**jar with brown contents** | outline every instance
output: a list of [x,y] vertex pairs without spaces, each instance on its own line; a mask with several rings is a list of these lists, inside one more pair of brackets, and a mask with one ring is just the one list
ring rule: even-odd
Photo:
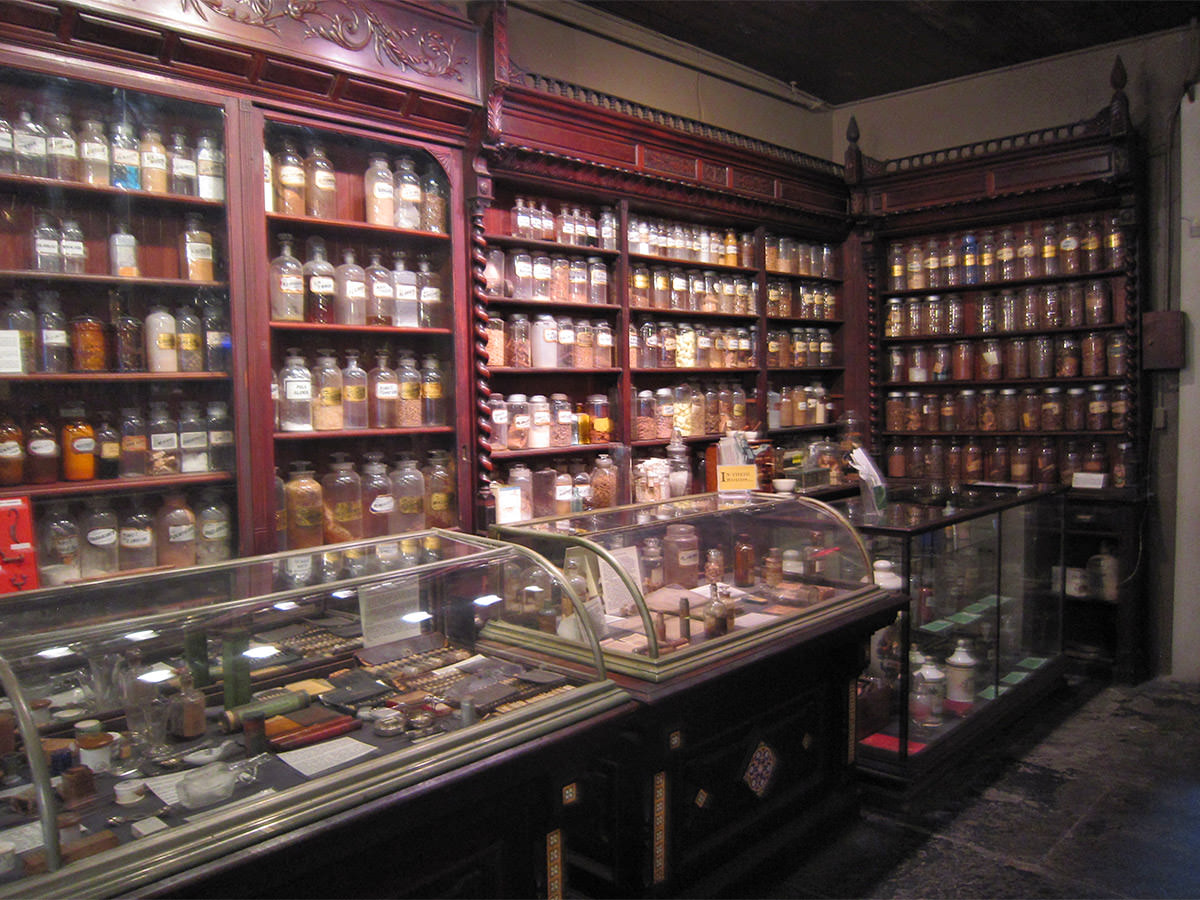
[[1110,426],[1110,405],[1108,392],[1103,384],[1095,384],[1089,387],[1086,411],[1086,426],[1088,430],[1095,431],[1107,430]]
[[1077,377],[1080,373],[1081,359],[1079,341],[1071,336],[1063,336],[1058,339],[1055,354],[1055,376],[1060,377]]
[[997,395],[995,389],[985,389],[980,392],[979,399],[979,430],[987,432],[997,431]]
[[1013,388],[1007,388],[1000,391],[997,403],[997,430],[1004,432],[1014,432],[1019,430],[1020,425],[1019,404],[1017,390]]
[[108,370],[108,348],[104,324],[96,317],[89,314],[74,317],[72,321],[71,345],[74,371],[81,372],[101,372]]
[[981,342],[976,362],[976,376],[978,380],[987,381],[997,380],[1001,378],[1002,370],[1001,345],[998,339],[988,339]]
[[1064,419],[1064,407],[1061,387],[1050,387],[1043,390],[1042,394],[1041,417],[1041,431],[1063,431]]
[[313,470],[308,462],[299,460],[292,463],[293,471],[285,487],[288,549],[293,550],[320,546],[324,539],[323,515],[324,511],[323,492],[320,485],[315,479]]
[[1067,390],[1064,415],[1064,426],[1067,431],[1080,431],[1086,429],[1087,413],[1087,400],[1085,390],[1081,387],[1072,387]]
[[1104,375],[1107,367],[1106,354],[1106,343],[1105,336],[1098,332],[1089,332],[1080,340],[1081,360],[1080,373],[1084,376],[1095,377]]
[[598,456],[590,478],[591,494],[591,504],[594,509],[606,508],[615,505],[616,499],[617,483],[616,470],[609,455],[603,453]]
[[885,431],[897,432],[905,429],[905,405],[903,396],[899,391],[888,392],[885,407]]

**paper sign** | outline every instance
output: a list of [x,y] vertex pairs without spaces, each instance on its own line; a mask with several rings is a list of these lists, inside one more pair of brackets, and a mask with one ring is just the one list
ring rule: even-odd
[[758,485],[757,468],[753,465],[717,465],[717,491],[755,491]]
[[417,578],[405,578],[381,584],[365,586],[359,589],[359,602],[364,648],[372,647],[420,634],[422,624],[418,621],[405,621],[403,616],[420,612],[419,582]]

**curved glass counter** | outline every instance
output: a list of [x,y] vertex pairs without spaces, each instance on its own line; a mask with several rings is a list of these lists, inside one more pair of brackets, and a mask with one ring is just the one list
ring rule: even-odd
[[807,497],[708,494],[542,519],[519,525],[493,526],[492,535],[532,549],[555,564],[584,599],[585,616],[579,617],[574,609],[552,608],[539,618],[536,611],[542,592],[516,572],[507,572],[500,588],[505,612],[489,621],[480,635],[491,644],[521,646],[544,657],[588,662],[591,647],[570,624],[580,618],[589,621],[599,640],[607,670],[655,683],[775,639],[783,634],[826,627],[873,608],[883,593],[871,580],[871,565],[861,538],[843,516],[827,504]]
[[95,896],[131,892],[279,836],[580,722],[629,700],[605,675],[599,643],[585,620],[572,631],[581,653],[570,667],[518,660],[502,648],[483,648],[479,635],[504,606],[496,590],[504,571],[519,570],[571,605],[573,589],[550,564],[525,548],[450,532],[429,531],[177,570],[151,573],[7,596],[0,603],[0,683],[5,805],[0,814],[0,896]]

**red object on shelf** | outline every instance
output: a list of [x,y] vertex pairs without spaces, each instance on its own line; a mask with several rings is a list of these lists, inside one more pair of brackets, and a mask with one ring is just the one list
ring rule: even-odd
[[0,593],[10,593],[39,587],[35,548],[33,541],[33,528],[31,504],[28,497],[15,497],[0,500]]

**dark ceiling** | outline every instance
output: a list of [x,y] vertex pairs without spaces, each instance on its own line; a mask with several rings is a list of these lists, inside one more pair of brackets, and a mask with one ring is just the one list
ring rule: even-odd
[[588,5],[763,72],[825,102],[836,105],[1181,26],[1200,17],[1200,1],[1136,2],[1059,0],[968,2],[961,0],[862,2],[855,0],[591,0]]

